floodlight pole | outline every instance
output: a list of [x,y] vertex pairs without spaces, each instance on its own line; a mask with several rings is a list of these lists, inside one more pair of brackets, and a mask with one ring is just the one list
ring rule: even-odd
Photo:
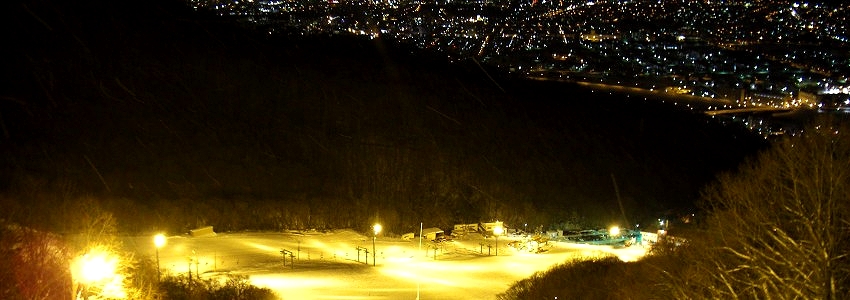
[[373,234],[374,232],[373,239],[373,266],[376,266],[377,255],[375,243],[377,234],[382,230],[382,226],[377,223],[373,225]]
[[493,232],[496,238],[496,246],[495,255],[498,256],[498,239],[499,237],[504,231],[503,227],[501,225],[497,225],[493,230]]
[[154,236],[154,244],[156,252],[157,269],[158,281],[161,279],[161,268],[159,254],[159,249],[165,245],[166,241],[166,237],[162,234],[158,234]]
[[156,254],[157,268],[158,280],[161,280],[161,271],[159,253],[159,247],[156,247]]

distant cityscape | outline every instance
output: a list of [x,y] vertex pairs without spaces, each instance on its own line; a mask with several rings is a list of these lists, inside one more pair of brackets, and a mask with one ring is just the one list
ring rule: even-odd
[[785,134],[788,129],[765,122],[753,113],[780,113],[800,109],[822,112],[850,113],[850,29],[850,4],[837,4],[772,0],[584,0],[429,0],[188,0],[192,7],[232,19],[272,35],[354,34],[371,38],[384,37],[419,48],[439,52],[452,61],[472,60],[524,78],[572,82],[701,100],[711,115],[740,120],[749,128],[766,136]]

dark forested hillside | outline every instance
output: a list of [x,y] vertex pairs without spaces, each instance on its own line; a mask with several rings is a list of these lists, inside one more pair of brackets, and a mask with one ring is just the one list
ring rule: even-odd
[[112,213],[128,233],[160,229],[179,231],[198,225],[213,225],[220,230],[347,227],[364,229],[377,219],[390,233],[406,232],[423,222],[437,226],[498,219],[513,224],[546,225],[567,221],[597,223],[622,220],[613,184],[616,180],[630,223],[691,204],[699,189],[719,171],[731,168],[762,145],[757,137],[707,121],[704,117],[664,105],[560,85],[499,79],[493,83],[477,65],[447,64],[426,56],[413,55],[389,41],[339,37],[310,37],[270,39],[222,19],[189,10],[180,1],[80,1],[18,0],[3,5],[2,84],[0,94],[2,218],[61,232],[74,230],[74,216],[96,207]]

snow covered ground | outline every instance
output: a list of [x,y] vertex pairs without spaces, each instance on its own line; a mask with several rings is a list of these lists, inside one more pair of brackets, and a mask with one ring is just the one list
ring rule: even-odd
[[[375,267],[372,257],[372,237],[362,235],[350,230],[339,230],[328,233],[313,232],[257,233],[228,233],[205,237],[172,236],[159,251],[161,267],[172,274],[185,274],[191,271],[193,277],[200,273],[202,277],[207,278],[227,273],[249,275],[253,284],[274,290],[284,299],[493,299],[516,281],[571,259],[614,254],[625,261],[634,261],[643,256],[646,249],[638,246],[621,248],[550,242],[543,253],[531,253],[508,246],[510,241],[522,241],[522,237],[500,237],[498,241],[498,256],[495,256],[496,239],[473,234],[461,239],[443,243],[435,256],[432,242],[423,241],[421,247],[418,239],[406,241],[401,239],[378,236],[374,243],[378,253]],[[138,237],[126,240],[124,245],[138,254],[154,258],[157,253],[151,237]],[[287,257],[285,264],[282,249],[290,250],[295,257]],[[369,250],[369,263],[365,263],[365,253],[362,249]]]

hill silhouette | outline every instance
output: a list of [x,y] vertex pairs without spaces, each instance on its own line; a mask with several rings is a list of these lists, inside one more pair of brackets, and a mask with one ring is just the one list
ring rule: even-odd
[[4,4],[3,86],[0,92],[0,115],[3,129],[0,185],[6,218],[55,231],[72,231],[68,221],[90,201],[115,215],[126,232],[139,232],[165,228],[176,232],[201,225],[213,225],[222,230],[347,227],[366,230],[374,220],[382,221],[387,232],[404,233],[422,222],[445,227],[455,223],[500,219],[512,224],[548,225],[562,223],[590,225],[623,221],[613,182],[617,184],[630,223],[651,219],[670,210],[690,208],[701,187],[720,171],[730,169],[764,145],[761,139],[739,129],[722,127],[699,115],[659,103],[594,92],[569,85],[531,82],[494,75],[495,83],[476,64],[448,64],[432,55],[418,54],[390,40],[349,37],[268,37],[223,18],[192,10],[180,1],[76,1],[22,0]]

